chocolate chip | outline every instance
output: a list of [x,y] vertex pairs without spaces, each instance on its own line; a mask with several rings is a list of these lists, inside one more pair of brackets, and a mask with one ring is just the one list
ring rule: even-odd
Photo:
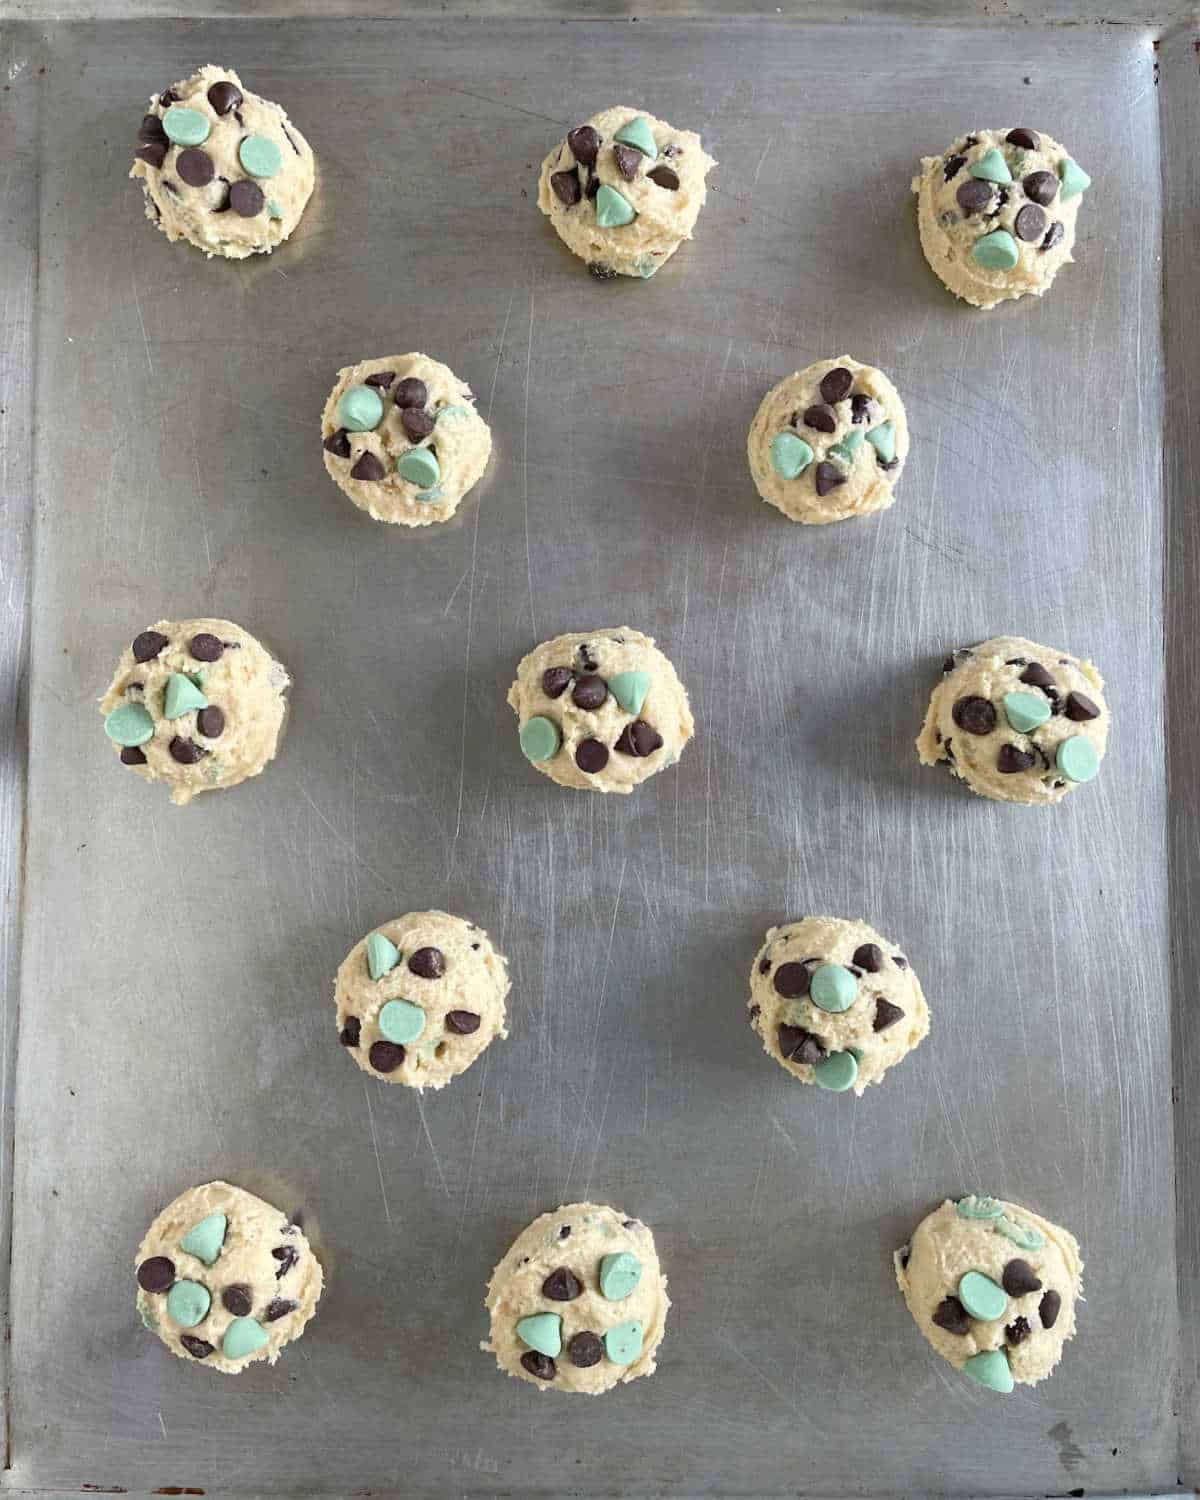
[[622,143],[616,143],[613,149],[614,159],[621,176],[627,181],[632,181],[637,175],[642,153],[633,147]]
[[351,1015],[347,1019],[339,1035],[341,1045],[349,1047],[358,1047],[361,1035],[361,1018]]
[[249,1316],[252,1312],[253,1304],[250,1286],[243,1284],[234,1284],[225,1288],[222,1293],[222,1301],[225,1308],[237,1317]]
[[997,200],[984,216],[988,219],[995,219],[1007,204],[1009,199],[1009,189],[1005,186],[999,186],[997,190]]
[[424,408],[428,403],[428,391],[425,381],[415,377],[406,377],[398,383],[394,396],[396,406],[402,408]]
[[1043,1327],[1047,1329],[1054,1327],[1061,1309],[1061,1295],[1056,1291],[1052,1289],[1045,1292],[1039,1303],[1039,1317]]
[[144,1261],[137,1267],[136,1278],[139,1285],[148,1292],[161,1293],[170,1289],[175,1280],[175,1267],[173,1262],[165,1256],[155,1256]]
[[206,1341],[188,1334],[182,1334],[180,1338],[180,1342],[187,1352],[197,1359],[202,1360],[214,1352],[214,1346]]
[[587,674],[582,676],[576,681],[572,694],[573,702],[579,707],[586,710],[597,710],[605,701],[608,695],[607,683],[599,675]]
[[614,745],[614,749],[620,753],[641,758],[647,757],[663,746],[663,739],[654,728],[645,721],[638,719],[625,726]]
[[161,118],[154,114],[145,114],[137,133],[137,141],[145,143],[157,142],[166,145],[169,140],[166,134]]
[[969,1332],[970,1322],[966,1309],[956,1296],[948,1296],[939,1303],[932,1314],[932,1322],[937,1326],[952,1334],[963,1336]]
[[771,958],[765,957],[759,961],[758,969],[759,973],[764,975],[770,972],[772,965]]
[[324,440],[323,445],[324,449],[336,456],[348,459],[351,455],[351,447],[346,429],[342,428],[337,430]]
[[1036,686],[1044,690],[1055,688],[1055,680],[1044,666],[1036,662],[1031,662],[1020,675],[1020,681],[1027,684]]
[[198,148],[189,148],[179,153],[176,166],[180,178],[191,187],[203,187],[213,180],[215,173],[215,165],[208,153]]
[[365,378],[364,384],[385,391],[389,389],[396,377],[396,372],[388,370],[374,373]]
[[225,716],[223,711],[219,706],[209,705],[199,711],[197,715],[197,731],[207,739],[217,739],[223,732],[225,725]]
[[367,482],[378,482],[386,476],[387,470],[382,461],[369,449],[365,449],[350,470],[350,477]]
[[800,998],[808,993],[811,975],[810,966],[803,962],[792,961],[783,964],[776,970],[773,981],[774,989],[783,997],[789,999]]
[[580,201],[582,194],[577,171],[573,169],[569,169],[553,173],[550,178],[551,186],[557,198],[567,207],[573,206]]
[[877,973],[881,971],[884,959],[882,951],[878,946],[872,943],[866,943],[858,947],[853,954],[853,963],[869,973]]
[[965,149],[977,145],[979,141],[978,135],[970,134],[963,138],[962,147]]
[[664,164],[658,164],[646,174],[648,178],[661,188],[671,191],[677,191],[680,185],[680,180],[677,174],[669,167]]
[[532,1350],[522,1354],[520,1362],[523,1368],[529,1373],[539,1379],[546,1381],[554,1380],[556,1373],[555,1361],[547,1355]]
[[559,1301],[571,1301],[577,1299],[584,1291],[583,1285],[570,1269],[563,1267],[558,1267],[545,1278],[542,1285],[542,1294],[549,1299]]
[[1008,133],[1005,138],[1007,143],[1028,150],[1035,151],[1039,149],[1040,142],[1037,133],[1027,128],[1015,128]]
[[858,424],[868,421],[873,399],[864,393],[856,393],[851,396],[851,415],[853,424]]
[[223,653],[224,647],[222,641],[215,635],[205,632],[201,632],[191,638],[188,649],[191,656],[198,661],[209,663],[219,660]]
[[568,146],[577,162],[590,166],[595,163],[602,141],[600,134],[595,128],[589,125],[582,125],[569,131],[566,138]]
[[167,141],[149,141],[138,146],[135,151],[135,157],[146,162],[158,170],[162,167],[168,147]]
[[954,704],[952,710],[952,718],[956,725],[970,734],[980,736],[989,734],[995,728],[997,716],[993,704],[987,699],[974,695],[959,698]]
[[295,1265],[299,1258],[299,1253],[294,1246],[283,1245],[272,1248],[271,1255],[280,1263],[276,1273],[276,1280],[281,1279]]
[[779,1024],[777,1038],[780,1051],[783,1057],[801,1064],[812,1065],[821,1060],[825,1055],[825,1049],[819,1038],[801,1027],[784,1024]]
[[892,1003],[882,996],[877,996],[875,1000],[875,1013],[872,1030],[876,1033],[884,1031],[905,1017],[902,1008]]
[[173,88],[169,88],[158,95],[158,104],[164,109],[179,101],[180,96],[175,92]]
[[1082,722],[1092,720],[1098,717],[1100,713],[1099,707],[1085,695],[1072,691],[1067,694],[1065,712],[1067,717],[1076,722]]
[[575,760],[580,769],[588,774],[596,774],[604,768],[609,758],[609,752],[606,746],[596,739],[589,738],[580,742],[575,751]]
[[407,966],[410,972],[419,977],[430,980],[441,978],[445,972],[445,960],[443,952],[435,946],[424,946],[414,951],[408,959]]
[[1038,240],[1041,236],[1046,224],[1046,216],[1043,209],[1034,204],[1026,204],[1016,214],[1014,224],[1015,235],[1022,241],[1031,242]]
[[587,266],[588,271],[595,279],[602,280],[616,279],[618,272],[607,263],[599,262],[589,262]]
[[275,1298],[268,1305],[263,1315],[263,1321],[268,1322],[276,1321],[297,1309],[299,1305],[296,1301],[284,1298]]
[[152,630],[147,630],[139,634],[132,643],[132,650],[135,661],[139,663],[144,663],[157,657],[162,650],[169,644],[167,637],[159,632]]
[[839,366],[828,372],[820,381],[820,392],[823,400],[832,405],[846,398],[850,393],[853,383],[853,374],[849,369]]
[[1027,174],[1022,180],[1022,187],[1025,194],[1032,202],[1044,207],[1049,205],[1055,198],[1059,185],[1058,179],[1052,172],[1041,170]]
[[381,1073],[389,1073],[400,1067],[404,1063],[406,1054],[404,1046],[381,1040],[372,1044],[368,1056],[372,1068]]
[[562,695],[572,678],[572,673],[569,668],[562,666],[556,666],[544,670],[542,677],[542,688],[547,697],[555,699]]
[[180,195],[177,187],[172,180],[164,178],[162,181],[162,187],[173,196],[178,198]]
[[817,465],[815,477],[815,486],[818,496],[823,496],[846,482],[847,475],[838,465],[827,462],[822,462]]
[[588,1368],[600,1362],[604,1354],[604,1346],[598,1335],[590,1331],[581,1331],[573,1336],[568,1343],[567,1352],[572,1364],[579,1368]]
[[805,426],[830,434],[836,430],[837,422],[836,414],[827,405],[815,404],[808,407],[802,415],[802,421]]
[[203,748],[190,739],[176,736],[169,743],[169,753],[178,764],[188,765],[197,763],[206,752]]
[[676,143],[672,143],[664,147],[661,154],[667,158],[674,159],[683,155],[683,148]]
[[135,746],[127,746],[121,748],[119,759],[125,765],[132,766],[146,764],[147,758],[140,748]]
[[222,80],[211,85],[207,92],[208,101],[218,116],[224,116],[243,104],[243,95],[240,89],[229,80]]
[[1053,221],[1046,233],[1039,248],[1039,253],[1047,251],[1054,247],[1063,239],[1065,232],[1064,227],[1061,221]]
[[263,193],[256,183],[248,179],[241,179],[230,186],[230,206],[240,217],[254,217],[263,211],[265,200]]
[[569,1237],[571,1233],[571,1225],[567,1224],[560,1226],[559,1239],[561,1240]]
[[1006,1326],[1005,1330],[1006,1340],[1009,1346],[1017,1346],[1029,1336],[1031,1330],[1028,1320],[1023,1316],[1018,1316],[1012,1324]]
[[1028,770],[1035,764],[1036,758],[1035,754],[1021,750],[1016,745],[1006,744],[1001,747],[997,759],[997,770],[1003,774],[1016,774]]
[[992,199],[992,185],[986,181],[968,177],[960,185],[956,192],[956,201],[965,214],[970,215],[978,213],[988,207]]
[[893,956],[893,962],[900,968],[905,970],[908,966],[908,962],[904,955],[897,954]]
[[417,443],[434,431],[435,419],[431,414],[417,407],[406,407],[401,410],[401,422],[406,434],[413,443]]
[[1005,1291],[1009,1296],[1016,1297],[1042,1289],[1042,1283],[1031,1266],[1025,1259],[1015,1258],[1006,1263],[1002,1273],[1002,1284]]

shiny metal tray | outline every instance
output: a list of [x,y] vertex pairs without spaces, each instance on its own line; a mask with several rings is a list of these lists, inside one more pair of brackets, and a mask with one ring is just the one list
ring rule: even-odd
[[[869,6],[857,22],[751,19],[453,19],[428,19],[11,21],[3,30],[6,599],[14,736],[2,767],[8,848],[4,1118],[13,1146],[6,1484],[16,1491],[339,1495],[1042,1494],[1164,1489],[1197,1476],[1196,967],[1196,628],[1197,73],[1189,26],[891,21]],[[536,1396],[478,1353],[488,1272],[529,1217],[589,1195],[653,1224],[675,1298],[659,1374],[593,1403]],[[921,1341],[893,1284],[890,1253],[934,1201],[972,1189],[1021,1200],[1077,1232],[1088,1264],[1079,1335],[1052,1383],[999,1400],[957,1378]],[[223,1175],[303,1215],[330,1272],[320,1316],[278,1366],[218,1380],[170,1359],[136,1322],[130,1256],[152,1213],[185,1185]],[[223,613],[262,635],[295,674],[292,722],[279,762],[257,781],[179,812],[113,763],[94,703],[123,644],[156,617]],[[254,264],[211,263],[152,232],[125,172],[145,97],[210,59],[286,105],[315,145],[320,185],[295,242]],[[1107,676],[1116,729],[1101,780],[1051,813],[988,805],[916,763],[912,740],[945,649],[1009,629],[1092,656]],[[862,1101],[799,1088],[765,1059],[743,1013],[749,962],[766,925],[813,910],[865,915],[906,945],[934,1008],[930,1041]],[[330,981],[344,951],[378,920],[431,904],[482,922],[513,962],[512,1034],[451,1089],[423,1100],[365,1080],[336,1046]],[[908,182],[918,161],[974,123],[1029,123],[1053,129],[1093,174],[1074,265],[1046,297],[978,315],[945,294],[921,260]],[[629,623],[656,635],[690,689],[699,732],[679,765],[626,800],[566,794],[526,766],[503,695],[522,652],[560,629]],[[426,349],[470,380],[497,439],[491,471],[452,524],[414,535],[374,524],[337,493],[319,462],[318,413],[337,368],[361,356]],[[626,98],[700,132],[719,163],[697,238],[651,283],[595,283],[558,243],[533,204],[537,162],[570,122]],[[915,440],[895,509],[823,530],[794,527],[754,497],[743,439],[760,394],[785,372],[842,350],[881,365],[904,394]],[[23,589],[32,552],[30,668]]]

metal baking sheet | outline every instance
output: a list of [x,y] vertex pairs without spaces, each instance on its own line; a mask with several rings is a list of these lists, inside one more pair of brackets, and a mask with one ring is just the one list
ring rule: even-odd
[[[854,21],[469,19],[30,22],[5,29],[5,221],[11,228],[10,462],[31,464],[35,512],[21,980],[5,1029],[14,1156],[7,1410],[10,1489],[228,1494],[1032,1494],[1162,1489],[1195,1477],[1195,1238],[1175,1204],[1194,1172],[1195,1094],[1172,1094],[1163,657],[1165,500],[1182,515],[1190,440],[1164,428],[1164,398],[1187,410],[1161,341],[1164,152],[1181,167],[1164,206],[1176,229],[1168,355],[1193,362],[1195,169],[1187,149],[1197,83],[1190,33],[1140,25],[906,24],[873,14]],[[489,1270],[530,1216],[585,1195],[619,1205],[654,1225],[675,1301],[658,1375],[592,1403],[537,1396],[478,1353]],[[972,1189],[1021,1200],[1077,1231],[1088,1263],[1079,1335],[1051,1383],[1000,1402],[958,1378],[924,1346],[894,1288],[889,1255],[934,1201]],[[319,1318],[277,1367],[217,1380],[168,1358],[133,1317],[129,1256],[151,1215],[179,1189],[223,1175],[304,1216],[330,1274]],[[120,648],[155,617],[227,614],[263,636],[295,673],[292,718],[280,760],[258,781],[180,812],[114,765],[94,705]],[[215,264],[154,234],[124,173],[146,95],[212,59],[291,110],[318,152],[319,188],[293,244],[254,264]],[[1100,781],[1052,813],[991,806],[917,764],[911,744],[944,650],[1007,629],[1093,656],[1107,677],[1116,730]],[[798,1088],[766,1059],[744,1021],[745,975],[764,927],[811,910],[866,915],[913,956],[934,1010],[930,1041],[862,1101]],[[430,904],[482,922],[513,962],[512,1035],[444,1094],[423,1099],[365,1080],[335,1045],[330,979],[346,948],[380,919]],[[1047,299],[974,314],[945,294],[922,262],[907,183],[918,161],[975,123],[1050,127],[1094,174],[1076,254]],[[504,695],[518,656],[558,630],[629,623],[656,635],[690,689],[699,732],[679,765],[626,800],[565,794],[523,763]],[[383,528],[351,508],[322,472],[316,421],[337,367],[367,354],[429,350],[471,382],[497,439],[491,471],[451,525],[416,534]],[[699,131],[719,163],[697,237],[649,284],[596,284],[558,243],[533,206],[536,163],[569,123],[620,98]],[[755,498],[743,438],[761,393],[786,371],[842,350],[881,365],[903,392],[915,441],[895,509],[857,524],[799,529]],[[1193,872],[1194,819],[1171,839],[1180,876]]]

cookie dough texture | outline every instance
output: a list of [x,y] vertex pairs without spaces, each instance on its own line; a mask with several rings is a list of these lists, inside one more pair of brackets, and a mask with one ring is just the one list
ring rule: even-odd
[[274,1364],[285,1345],[300,1337],[316,1310],[324,1281],[321,1267],[300,1227],[263,1199],[221,1180],[191,1188],[166,1207],[152,1223],[138,1250],[135,1265],[138,1311],[143,1321],[175,1355],[230,1374],[262,1359]]
[[[492,448],[491,430],[475,408],[472,392],[447,366],[420,352],[370,359],[341,370],[325,406],[321,424],[324,462],[328,473],[351,500],[377,520],[416,527],[447,520],[485,471]],[[356,398],[346,394],[365,390],[379,397],[379,421],[365,430],[346,429],[345,419]],[[413,450],[423,450],[430,458],[414,465]],[[375,406],[368,396],[368,416],[374,415]]]
[[[943,1358],[992,1389],[1006,1392],[1013,1382],[1034,1385],[1052,1373],[1076,1327],[1075,1304],[1081,1293],[1082,1262],[1078,1243],[1070,1233],[1029,1210],[1002,1200],[973,1195],[955,1202],[948,1200],[922,1220],[909,1244],[896,1252],[894,1259],[897,1283],[922,1334]],[[975,1308],[987,1317],[972,1316],[963,1302],[962,1277],[976,1272],[994,1285],[982,1288],[992,1304]]]
[[[234,70],[209,65],[151,99],[139,131],[135,159],[129,175],[142,183],[146,214],[172,241],[186,240],[210,256],[238,259],[271,250],[289,238],[299,222],[314,187],[315,158],[307,141],[280,106],[247,90]],[[166,118],[172,108],[185,113]]]
[[790,925],[769,929],[751,968],[749,1016],[766,1052],[798,1080],[838,1092],[851,1088],[859,1096],[918,1045],[929,1032],[929,1010],[919,981],[902,950],[863,921],[829,917],[807,917]]
[[917,745],[919,760],[926,765],[945,764],[974,791],[990,799],[1033,805],[1059,802],[1098,769],[1107,745],[1109,718],[1102,678],[1092,663],[1019,637],[1004,636],[956,651],[944,661],[942,679],[933,691]]
[[687,695],[671,663],[648,636],[628,627],[564,634],[537,647],[521,660],[507,699],[520,721],[520,743],[525,754],[540,771],[562,786],[606,792],[628,793],[658,771],[676,762],[695,729]]
[[751,473],[761,498],[794,520],[809,524],[824,524],[889,508],[908,452],[909,436],[905,411],[895,386],[881,371],[844,355],[815,363],[783,379],[763,398],[750,428],[747,447]]
[[502,1370],[543,1389],[597,1394],[655,1371],[655,1354],[663,1336],[670,1301],[651,1230],[610,1207],[586,1202],[566,1205],[539,1217],[522,1232],[492,1274],[485,1303],[490,1316],[490,1338],[480,1346],[493,1354]]
[[335,983],[336,1022],[340,1041],[362,1069],[373,1076],[419,1089],[440,1089],[471,1065],[496,1036],[507,1037],[505,1000],[511,986],[505,960],[482,929],[460,917],[438,910],[409,913],[383,924],[354,946],[338,970]]
[[[576,126],[542,163],[538,188],[538,205],[568,248],[601,280],[620,275],[649,279],[692,233],[706,196],[705,176],[716,163],[702,148],[700,137],[628,106],[614,106],[595,115],[582,126]],[[604,223],[614,216],[629,222]],[[616,140],[619,131],[628,139]]]
[[203,618],[183,621],[161,620],[138,635],[122,656],[100,705],[108,733],[124,764],[148,781],[167,782],[173,803],[184,805],[201,792],[231,787],[259,774],[276,754],[285,716],[288,673],[251,634],[228,620]]
[[1060,144],[1043,132],[1020,128],[975,130],[958,141],[945,155],[924,158],[911,187],[917,195],[920,239],[928,264],[951,292],[973,305],[985,309],[1026,294],[1043,295],[1062,266],[1071,262],[1079,206],[1090,180]]

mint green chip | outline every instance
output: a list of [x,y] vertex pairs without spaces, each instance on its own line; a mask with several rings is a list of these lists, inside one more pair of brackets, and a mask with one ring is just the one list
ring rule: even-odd
[[268,1334],[253,1317],[243,1316],[234,1319],[227,1328],[222,1341],[222,1353],[229,1359],[241,1359],[263,1348],[268,1343]]
[[615,1325],[606,1331],[604,1339],[607,1356],[614,1364],[625,1366],[632,1364],[642,1353],[644,1336],[642,1324],[634,1319]]
[[656,159],[658,154],[657,147],[652,130],[647,119],[639,116],[629,121],[614,133],[614,140],[632,146],[644,155],[652,160]]
[[858,1060],[854,1053],[848,1050],[829,1054],[814,1065],[814,1081],[820,1088],[833,1092],[841,1092],[851,1088],[858,1076]]
[[1012,1219],[1006,1214],[1001,1214],[993,1225],[993,1229],[1007,1238],[1020,1248],[1028,1250],[1038,1250],[1044,1246],[1045,1238],[1037,1228]]
[[440,478],[440,467],[435,453],[430,448],[418,447],[409,450],[403,454],[397,464],[397,471],[403,479],[424,489],[435,486]]
[[1080,734],[1064,740],[1059,744],[1056,754],[1056,766],[1067,778],[1076,783],[1086,782],[1094,778],[1098,772],[1100,763],[1099,754],[1090,740]]
[[208,706],[207,698],[197,685],[186,675],[179,673],[172,673],[167,680],[164,698],[164,716],[168,719],[175,719],[190,711],[201,709]]
[[1072,159],[1067,157],[1059,164],[1058,171],[1061,185],[1060,194],[1060,201],[1065,201],[1084,192],[1091,184],[1091,177]]
[[425,503],[434,503],[443,498],[443,490],[439,485],[432,488],[418,491],[414,497],[418,502]]
[[857,452],[862,446],[864,442],[864,435],[860,429],[852,428],[839,443],[832,445],[828,451],[828,456],[836,459],[848,466],[852,465]]
[[999,184],[1010,184],[1013,180],[1012,174],[1002,153],[998,148],[992,147],[977,161],[968,168],[968,175],[975,178]]
[[416,1040],[424,1030],[426,1017],[422,1008],[405,1000],[395,999],[386,1003],[379,1012],[378,1021],[379,1029],[386,1039],[395,1043],[406,1044]]
[[399,962],[401,955],[399,949],[382,933],[374,932],[366,939],[366,956],[369,975],[372,980],[379,980],[394,969]]
[[516,1326],[517,1337],[529,1347],[552,1358],[557,1357],[561,1353],[562,1343],[561,1334],[562,1320],[558,1314],[543,1313],[525,1317],[519,1320]]
[[960,1278],[958,1285],[958,1298],[970,1317],[983,1321],[998,1321],[1007,1311],[1008,1299],[1004,1289],[989,1277],[979,1271],[969,1271]]
[[605,184],[601,184],[596,195],[596,221],[600,227],[621,227],[629,224],[637,217],[635,209],[619,192]]
[[978,239],[973,246],[971,252],[972,258],[983,268],[993,270],[1010,270],[1018,263],[1019,253],[1016,242],[1011,234],[1004,230],[996,230]]
[[550,760],[558,751],[561,744],[561,736],[557,725],[550,719],[540,716],[529,718],[521,727],[519,737],[522,751],[529,760],[536,762]]
[[282,220],[284,216],[282,209],[275,200],[268,200],[267,205],[268,214],[271,219]]
[[866,439],[873,447],[881,460],[885,463],[891,463],[895,457],[896,448],[895,439],[895,422],[890,419],[881,423],[866,434]]
[[632,1294],[639,1284],[642,1272],[642,1264],[637,1255],[623,1251],[605,1255],[601,1261],[599,1275],[600,1289],[606,1299],[612,1301],[622,1300]]
[[252,134],[245,137],[240,143],[238,150],[239,159],[243,168],[253,176],[260,178],[270,178],[279,173],[282,166],[282,155],[279,147],[266,136]]
[[771,444],[770,451],[770,458],[773,469],[783,479],[790,480],[799,476],[813,461],[814,454],[810,445],[794,433],[785,431],[776,435]]
[[1014,1387],[1014,1382],[1007,1356],[1004,1350],[989,1350],[977,1354],[969,1358],[963,1366],[964,1372],[982,1386],[1000,1393],[1011,1393]]
[[854,1002],[857,996],[857,982],[848,969],[839,964],[823,964],[812,973],[809,990],[810,998],[815,1005],[828,1012],[838,1013],[846,1011]]
[[1051,716],[1050,704],[1043,695],[1014,691],[1004,695],[1003,704],[1005,715],[1010,726],[1019,733],[1028,733],[1048,721]]
[[227,1229],[227,1219],[225,1213],[215,1212],[198,1221],[181,1239],[180,1248],[187,1253],[194,1256],[210,1266],[216,1262],[222,1250]]
[[350,431],[363,431],[374,430],[383,418],[383,401],[375,388],[364,385],[357,385],[349,388],[341,397],[337,409],[337,419],[340,426]]
[[995,1219],[1001,1217],[1004,1211],[1001,1203],[989,1196],[970,1194],[959,1200],[956,1205],[959,1216],[970,1219]]
[[177,146],[193,147],[201,145],[209,136],[211,129],[210,121],[203,112],[174,103],[167,111],[162,120],[164,130],[169,139]]
[[651,680],[647,672],[634,670],[618,673],[608,679],[608,689],[624,711],[636,716],[641,712],[650,688]]
[[206,1317],[211,1305],[211,1294],[202,1284],[188,1280],[177,1280],[168,1291],[166,1302],[168,1315],[179,1326],[189,1328],[197,1325]]
[[147,710],[139,703],[122,703],[105,718],[105,731],[109,738],[121,746],[130,747],[140,746],[152,738],[154,731],[153,719]]

